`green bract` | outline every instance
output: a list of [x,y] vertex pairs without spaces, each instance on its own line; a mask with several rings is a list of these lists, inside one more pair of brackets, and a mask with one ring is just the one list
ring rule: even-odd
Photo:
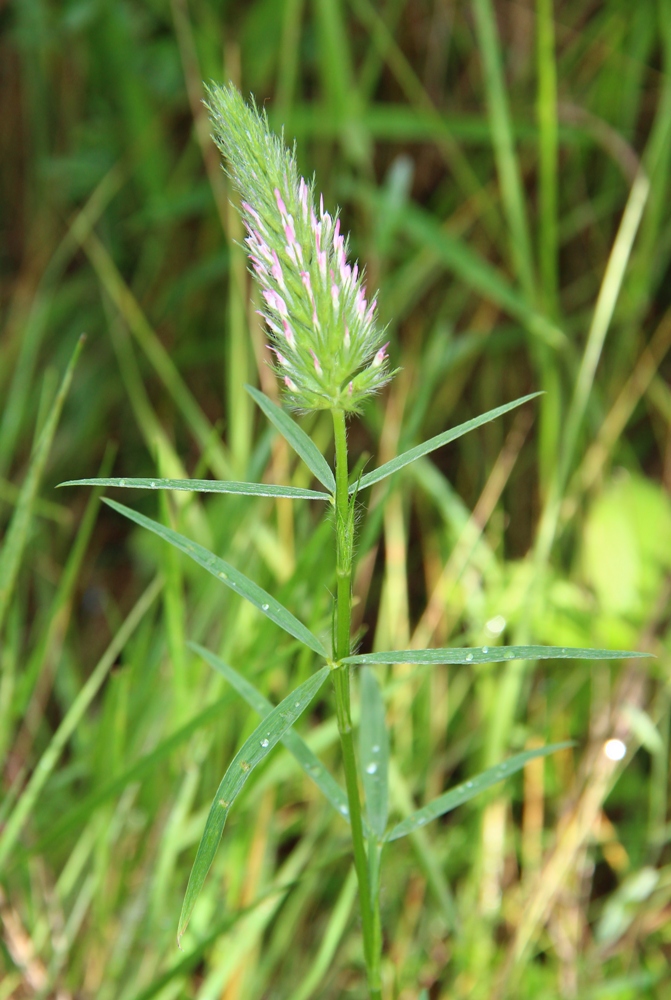
[[287,149],[282,139],[270,133],[266,116],[244,102],[234,86],[209,88],[209,105],[215,140],[227,163],[229,175],[242,196],[242,215],[248,233],[246,243],[252,268],[263,294],[263,312],[275,358],[274,369],[283,382],[288,403],[303,410],[334,409],[358,412],[365,397],[385,384],[390,378],[386,348],[376,321],[377,298],[368,301],[362,272],[347,260],[348,240],[340,231],[340,218],[325,211],[322,197],[316,210],[313,183],[299,176],[293,152]]

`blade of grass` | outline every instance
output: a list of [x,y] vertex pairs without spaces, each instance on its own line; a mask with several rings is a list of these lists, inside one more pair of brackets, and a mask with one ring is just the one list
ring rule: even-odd
[[511,286],[502,273],[462,242],[454,238],[441,227],[430,213],[415,205],[406,205],[400,215],[401,225],[407,236],[421,247],[430,247],[451,271],[486,299],[499,306],[520,322],[535,337],[555,348],[564,348],[567,342],[565,335],[554,323],[533,308],[533,304]]
[[640,170],[633,185],[609,256],[596,303],[562,436],[560,460],[541,518],[535,545],[536,564],[541,568],[545,566],[555,539],[563,494],[571,468],[583,421],[590,397],[598,364],[620,292],[622,283],[650,188],[648,177]]
[[279,56],[276,87],[276,97],[275,102],[279,112],[285,115],[294,102],[299,65],[301,24],[303,15],[304,0],[285,0],[284,9],[281,43],[279,47]]
[[[101,491],[95,490],[91,495],[81,518],[73,546],[69,554],[50,607],[48,621],[23,670],[15,701],[15,711],[22,716],[26,714],[26,704],[43,670],[48,659],[52,659],[52,670],[56,669],[55,655],[60,656],[60,651],[71,612],[71,604],[74,590],[79,578],[79,573],[96,521],[101,499]],[[108,447],[103,458],[100,471],[105,472],[111,468],[114,458],[114,449]]]
[[343,659],[343,663],[367,665],[408,663],[413,664],[446,664],[473,665],[518,660],[537,660],[576,659],[601,660],[649,657],[653,655],[645,652],[585,648],[527,645],[523,646],[507,646],[460,648],[426,649],[419,650],[415,649],[352,655]]
[[58,487],[71,486],[103,486],[157,490],[172,490],[192,492],[236,494],[269,497],[281,497],[297,499],[317,499],[330,500],[330,495],[326,492],[259,483],[233,482],[214,480],[124,478],[79,479],[60,483]]
[[223,583],[250,602],[259,610],[283,629],[322,657],[327,658],[326,651],[318,638],[290,612],[268,593],[231,565],[197,543],[153,520],[106,497],[103,501],[113,509],[155,534],[184,553]]
[[48,779],[55,767],[64,749],[102,685],[117,658],[160,592],[162,585],[161,579],[156,577],[139,599],[114,637],[88,679],[77,695],[41,757],[16,805],[8,818],[0,837],[0,871],[4,868],[11,852]]
[[[223,444],[213,438],[211,426],[183,379],[176,366],[149,323],[137,300],[123,278],[108,251],[96,234],[90,232],[82,236],[81,243],[95,270],[102,287],[126,322],[129,328],[183,416],[195,439],[203,450],[209,449],[213,470],[223,479],[230,474],[230,462]],[[75,227],[74,232],[79,236],[79,231]]]
[[3,625],[27,540],[33,506],[65,400],[69,390],[75,367],[85,339],[80,337],[71,358],[41,434],[33,452],[17,505],[6,534],[0,554],[0,633]]
[[330,967],[347,925],[357,893],[357,883],[355,869],[351,867],[333,907],[317,953],[311,966],[294,995],[293,1000],[307,1000],[315,994]]
[[363,489],[376,483],[436,449],[453,441],[473,430],[495,419],[509,411],[540,395],[540,393],[532,393],[502,406],[498,407],[431,438],[400,455],[360,478],[360,482],[352,484],[349,489],[350,494],[359,489]]
[[222,718],[222,713],[230,706],[231,699],[228,694],[217,700],[193,717],[185,724],[117,776],[100,785],[64,815],[54,821],[49,830],[38,842],[27,851],[27,855],[43,854],[48,847],[74,829],[79,829],[101,805],[124,792],[126,788],[150,774],[164,762],[194,734],[208,725]]
[[219,844],[230,808],[253,770],[270,752],[289,728],[293,725],[312,701],[324,683],[331,669],[325,665],[287,696],[257,727],[238,752],[226,772],[216,792],[207,820],[189,880],[178,927],[178,944],[183,936]]
[[433,820],[453,810],[523,768],[529,761],[539,757],[543,757],[574,745],[569,741],[554,744],[518,754],[446,792],[396,825],[386,836],[385,841],[393,841],[404,837]]
[[537,67],[538,85],[537,98],[539,178],[539,270],[544,302],[549,314],[556,317],[558,306],[558,255],[557,187],[558,159],[557,81],[553,11],[553,0],[536,0],[537,38]]
[[268,419],[305,463],[315,476],[331,493],[335,493],[335,480],[332,470],[312,440],[288,414],[265,395],[257,389],[251,386],[246,386],[247,391],[257,403]]
[[[326,769],[319,759],[296,732],[290,728],[284,735],[281,741],[298,762],[306,774],[317,786],[332,806],[345,820],[349,823],[349,811],[345,792]],[[255,711],[264,719],[274,710],[272,704],[248,681],[219,657],[196,643],[189,643],[190,647],[208,663],[215,670],[227,679],[234,689],[247,703]]]
[[[0,420],[0,477],[8,469],[12,461],[25,410],[33,388],[32,375],[53,303],[53,288],[80,245],[73,232],[76,227],[81,234],[89,232],[122,184],[122,174],[118,165],[108,171],[75,217],[47,265],[41,278],[26,320],[18,325],[16,334],[20,339],[20,350],[9,387],[5,392],[4,403]],[[11,317],[3,331],[4,345],[11,344]]]
[[483,64],[485,89],[487,101],[491,133],[504,210],[509,230],[509,246],[516,273],[528,304],[532,305],[535,297],[533,265],[531,242],[519,166],[515,152],[495,14],[491,0],[473,0],[476,31]]

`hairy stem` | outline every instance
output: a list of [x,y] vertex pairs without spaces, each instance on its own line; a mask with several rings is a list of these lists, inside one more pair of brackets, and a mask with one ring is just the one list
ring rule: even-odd
[[[381,1000],[380,961],[380,935],[375,933],[380,917],[376,919],[377,901],[372,899],[362,819],[358,777],[353,738],[350,705],[350,666],[337,666],[332,672],[336,701],[336,709],[348,798],[354,859],[358,882],[364,949],[371,1000]],[[351,654],[351,587],[353,552],[353,503],[348,496],[348,465],[345,416],[342,410],[332,410],[333,416],[336,452],[336,483],[335,514],[337,583],[334,660],[339,661]]]

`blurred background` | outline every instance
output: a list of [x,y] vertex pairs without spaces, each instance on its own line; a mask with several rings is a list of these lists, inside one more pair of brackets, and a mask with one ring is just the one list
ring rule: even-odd
[[[181,900],[213,791],[256,716],[185,644],[194,639],[215,650],[275,702],[314,669],[313,657],[205,573],[126,523],[87,488],[54,490],[61,480],[100,475],[247,478],[308,486],[309,474],[269,430],[242,387],[248,381],[277,398],[234,211],[201,102],[203,81],[233,81],[265,107],[332,208],[339,204],[357,256],[377,287],[398,378],[349,430],[353,458],[370,465],[476,414],[537,389],[546,394],[379,485],[361,508],[355,614],[364,649],[526,642],[639,649],[656,654],[646,661],[380,669],[392,735],[391,803],[397,817],[515,751],[569,738],[575,745],[385,851],[382,887],[385,998],[661,998],[669,996],[671,861],[668,803],[671,522],[671,202],[671,0],[165,0],[6,0],[0,4],[0,304],[0,758],[0,1000],[45,997],[110,1000],[365,997],[365,982],[347,828],[281,748],[256,771],[236,805],[180,953],[174,939]],[[331,525],[310,502],[114,492],[115,496],[205,544],[256,579],[320,635],[330,635]],[[339,752],[328,692],[299,728],[333,773],[339,774]],[[302,421],[329,458],[333,444],[327,415]],[[61,383],[81,333],[87,336],[68,385]]]

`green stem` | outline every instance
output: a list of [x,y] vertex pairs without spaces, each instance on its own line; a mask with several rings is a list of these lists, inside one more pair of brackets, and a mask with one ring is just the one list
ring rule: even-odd
[[[354,859],[358,883],[365,959],[371,1000],[381,1000],[380,953],[379,916],[377,912],[377,897],[374,903],[371,895],[368,863],[363,828],[357,768],[353,741],[350,702],[350,666],[337,666],[332,673],[336,702],[337,721],[340,737],[348,799]],[[351,586],[353,555],[353,504],[348,495],[348,465],[345,416],[342,410],[333,410],[336,459],[336,483],[335,512],[337,585],[334,660],[340,661],[351,654]]]

